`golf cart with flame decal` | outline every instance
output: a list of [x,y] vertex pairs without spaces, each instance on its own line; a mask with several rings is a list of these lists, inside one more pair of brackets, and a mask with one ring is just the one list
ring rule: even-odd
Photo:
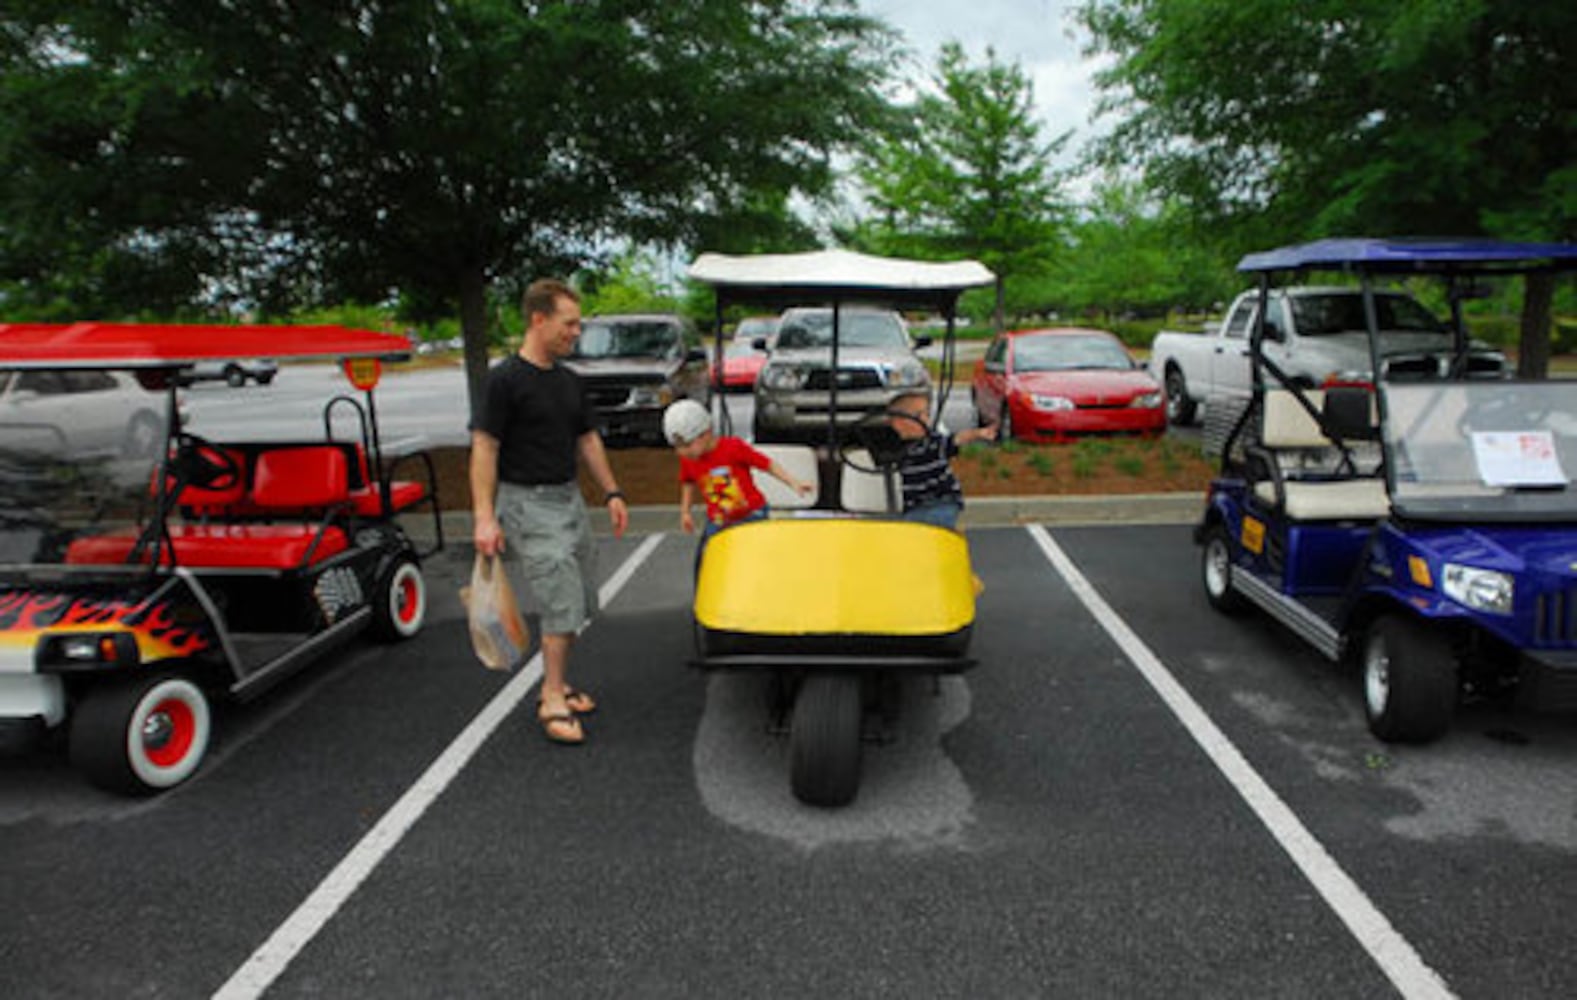
[[[27,745],[49,732],[64,732],[72,763],[97,785],[124,793],[150,793],[176,786],[196,772],[210,745],[212,697],[251,698],[365,630],[388,641],[411,638],[422,626],[426,603],[420,560],[443,545],[433,464],[425,453],[385,454],[372,395],[384,361],[409,356],[406,338],[338,327],[190,326],[81,323],[0,325],[0,375],[59,374],[60,380],[127,372],[164,414],[156,446],[108,454],[77,449],[43,405],[0,423],[0,744]],[[304,438],[212,441],[196,434],[181,405],[181,390],[206,361],[261,358],[338,360],[356,394],[338,394],[306,416],[323,427]],[[398,522],[402,513],[426,509],[434,516],[433,548],[420,551]],[[72,421],[90,420],[91,394],[83,393],[73,408]],[[421,479],[395,479],[408,457],[416,463]],[[125,400],[109,393],[116,410],[103,419],[124,421]]]
[[[1361,669],[1364,707],[1371,732],[1385,741],[1428,742],[1446,733],[1460,699],[1514,690],[1527,706],[1557,710],[1577,708],[1577,449],[1577,386],[1569,381],[1493,380],[1471,377],[1462,303],[1504,277],[1577,270],[1577,245],[1451,240],[1328,240],[1247,255],[1238,270],[1259,276],[1261,306],[1249,339],[1254,395],[1225,435],[1220,474],[1212,483],[1195,539],[1203,547],[1202,580],[1208,603],[1225,614],[1258,607],[1333,661],[1351,657]],[[1361,282],[1372,367],[1314,389],[1288,377],[1260,350],[1277,326],[1271,284],[1309,271],[1342,272]],[[1455,346],[1453,361],[1437,369],[1394,364],[1380,351],[1375,299],[1386,281],[1443,278]]]
[[959,673],[975,665],[967,654],[975,617],[975,583],[965,538],[957,531],[898,519],[902,506],[896,469],[904,448],[883,405],[853,419],[839,409],[841,320],[853,304],[928,309],[946,316],[939,414],[952,376],[953,317],[961,293],[993,282],[993,274],[977,262],[931,263],[827,251],[817,253],[739,257],[705,253],[693,263],[688,276],[715,289],[719,332],[724,311],[734,305],[819,306],[831,308],[830,367],[823,378],[830,390],[825,445],[757,445],[762,451],[817,488],[814,498],[802,498],[765,475],[757,483],[774,507],[773,518],[728,527],[706,543],[698,569],[693,611],[697,649],[694,664],[702,669],[758,673],[770,677],[772,725],[791,738],[791,790],[801,801],[822,806],[844,806],[858,794],[863,741],[884,739],[898,709],[899,680],[910,675]]

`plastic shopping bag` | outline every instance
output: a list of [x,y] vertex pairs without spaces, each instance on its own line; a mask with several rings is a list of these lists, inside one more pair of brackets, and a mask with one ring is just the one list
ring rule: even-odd
[[460,589],[461,602],[467,608],[470,637],[475,653],[485,667],[495,670],[509,670],[522,656],[530,645],[530,633],[519,608],[505,568],[498,557],[478,554],[474,562],[470,585]]

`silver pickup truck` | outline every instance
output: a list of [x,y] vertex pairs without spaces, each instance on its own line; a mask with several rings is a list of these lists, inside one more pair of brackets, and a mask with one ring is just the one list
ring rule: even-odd
[[[1349,287],[1293,286],[1270,291],[1263,355],[1293,379],[1310,388],[1372,379],[1361,290]],[[1162,331],[1152,341],[1149,368],[1166,385],[1168,422],[1184,425],[1193,421],[1199,405],[1214,397],[1247,397],[1251,390],[1249,341],[1260,299],[1257,289],[1240,294],[1219,324],[1201,333]],[[1452,338],[1448,325],[1403,291],[1376,291],[1375,296],[1385,379],[1441,377],[1450,358]],[[1484,345],[1475,343],[1468,360],[1470,376],[1498,378],[1507,374],[1506,356]]]

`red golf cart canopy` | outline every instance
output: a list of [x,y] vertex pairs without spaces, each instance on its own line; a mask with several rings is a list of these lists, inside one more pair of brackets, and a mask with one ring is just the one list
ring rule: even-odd
[[290,359],[321,358],[378,358],[398,361],[411,355],[410,341],[403,336],[329,325],[298,326],[137,324],[86,322],[71,324],[0,324],[0,368],[171,368],[199,361],[253,358]]

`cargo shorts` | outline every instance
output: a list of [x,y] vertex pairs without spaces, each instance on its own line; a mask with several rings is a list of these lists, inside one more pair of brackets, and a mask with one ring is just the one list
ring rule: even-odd
[[501,526],[507,535],[506,554],[512,550],[540,610],[540,631],[545,634],[571,634],[576,632],[599,611],[593,545],[588,515],[577,483],[530,486],[501,482],[498,489],[497,508]]

